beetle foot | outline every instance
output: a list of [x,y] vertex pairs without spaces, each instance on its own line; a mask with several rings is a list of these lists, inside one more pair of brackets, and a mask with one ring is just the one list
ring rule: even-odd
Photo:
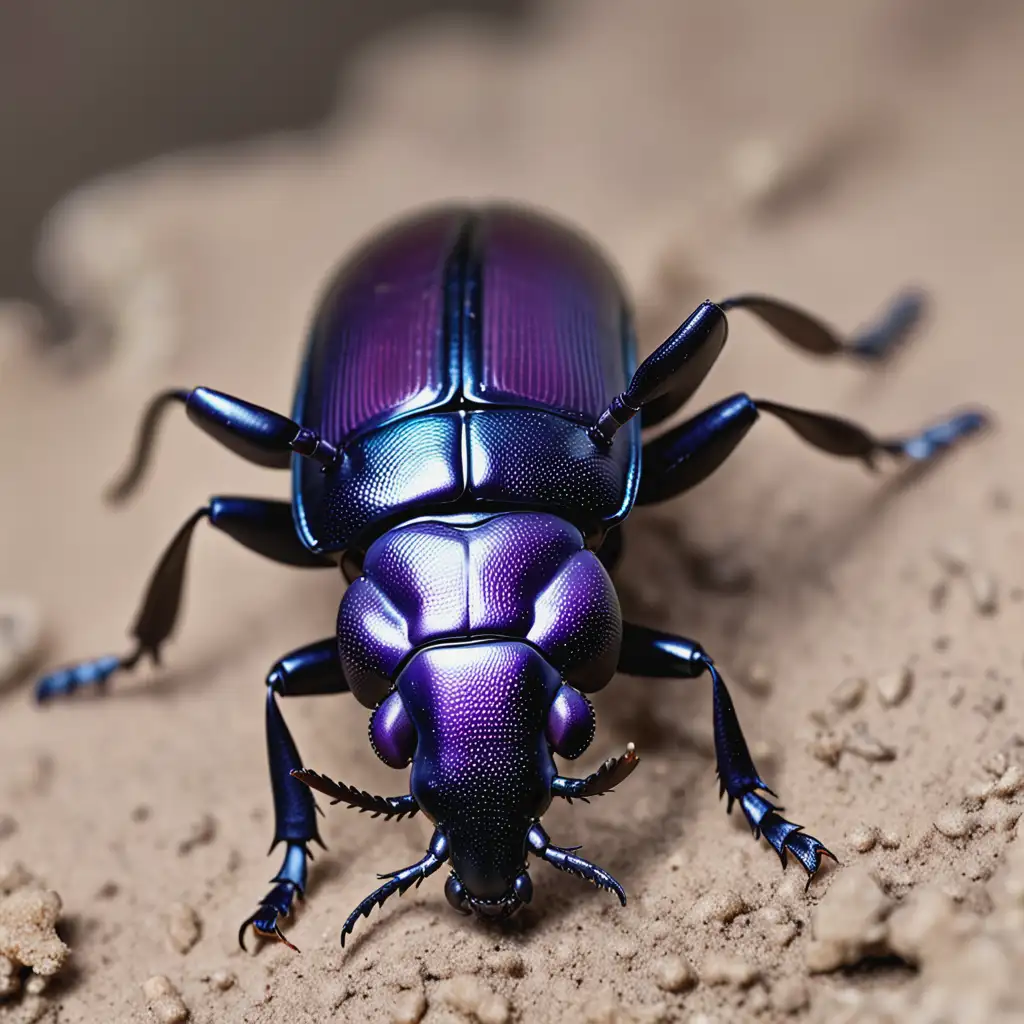
[[289,841],[282,866],[277,875],[271,880],[274,886],[262,899],[256,911],[242,923],[238,935],[239,945],[245,950],[245,934],[250,925],[259,937],[277,939],[298,953],[298,948],[283,936],[278,919],[289,916],[293,908],[296,898],[303,899],[306,883],[307,860],[310,856],[305,842]]
[[133,669],[144,652],[138,648],[126,656],[108,655],[80,662],[54,671],[41,678],[37,683],[35,689],[35,698],[38,703],[45,703],[54,698],[69,696],[77,690],[91,687],[102,693],[109,678],[116,672]]
[[966,438],[987,428],[992,420],[988,413],[979,409],[967,409],[953,414],[914,435],[888,442],[884,446],[891,454],[918,462],[929,460]]
[[910,336],[922,320],[927,308],[927,295],[915,289],[907,289],[894,297],[877,321],[864,327],[850,340],[849,351],[855,356],[868,361],[881,361],[892,355]]
[[793,854],[808,873],[808,886],[821,866],[821,858],[825,856],[838,863],[837,857],[816,838],[802,831],[802,826],[786,820],[778,813],[780,809],[755,791],[750,791],[737,799],[756,838],[763,836],[779,854],[783,867],[787,867],[787,853]]
[[250,925],[257,936],[268,939],[276,939],[297,953],[299,949],[284,936],[279,923],[279,918],[287,917],[291,912],[296,897],[302,898],[302,890],[294,882],[282,881],[277,884],[261,901],[257,911],[244,921],[239,930],[238,938],[241,948],[246,951],[245,936]]

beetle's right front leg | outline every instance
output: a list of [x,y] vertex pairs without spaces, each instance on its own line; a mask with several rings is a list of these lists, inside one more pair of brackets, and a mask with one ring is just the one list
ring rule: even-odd
[[277,703],[277,697],[342,693],[350,691],[340,664],[336,638],[332,637],[293,651],[278,661],[267,675],[266,718],[266,736],[275,815],[275,829],[270,851],[284,841],[286,848],[281,868],[271,881],[273,888],[261,899],[256,912],[244,921],[239,931],[239,943],[245,948],[245,934],[250,924],[258,935],[277,939],[294,949],[282,933],[278,920],[290,913],[296,898],[304,895],[307,876],[307,861],[310,857],[309,844],[314,841],[324,846],[318,832],[316,818],[317,809],[310,789],[291,774],[303,768],[300,757]]

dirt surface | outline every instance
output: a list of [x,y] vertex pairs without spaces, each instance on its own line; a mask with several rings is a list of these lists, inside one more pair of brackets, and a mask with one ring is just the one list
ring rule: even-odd
[[[1024,840],[1018,837],[1024,758],[1024,484],[1020,292],[1024,10],[1012,3],[718,4],[561,3],[531,38],[502,43],[444,24],[375,50],[356,71],[362,112],[339,129],[161,160],[80,190],[56,211],[42,249],[49,283],[87,317],[72,360],[40,358],[30,309],[0,306],[0,582],[7,606],[39,609],[46,665],[118,648],[152,563],[179,523],[211,493],[287,494],[287,479],[242,464],[178,421],[167,425],[150,485],[131,507],[111,513],[99,496],[122,462],[144,397],[166,385],[205,383],[287,411],[306,319],[329,266],[374,225],[420,202],[451,196],[509,195],[547,206],[584,227],[612,252],[637,295],[646,351],[705,297],[757,290],[793,299],[852,329],[904,284],[925,285],[935,299],[928,326],[884,373],[798,357],[737,315],[728,351],[699,397],[701,405],[737,390],[855,416],[882,432],[911,428],[968,401],[991,408],[999,427],[922,476],[873,475],[806,450],[779,424],[761,424],[724,468],[690,497],[633,516],[618,584],[628,617],[698,637],[723,666],[756,759],[789,811],[839,855],[810,888],[716,800],[708,687],[618,679],[597,700],[600,726],[585,769],[634,740],[644,762],[620,792],[592,804],[554,807],[544,821],[556,842],[579,843],[627,886],[629,905],[537,866],[534,905],[500,929],[457,917],[432,881],[364,921],[343,953],[337,931],[378,872],[418,858],[427,834],[424,822],[383,823],[336,808],[327,813],[307,901],[286,927],[301,956],[280,945],[243,955],[234,937],[278,864],[263,855],[272,830],[263,738],[263,674],[280,653],[331,632],[341,585],[333,573],[304,575],[264,563],[208,531],[194,545],[185,622],[160,671],[143,670],[107,696],[38,710],[15,679],[0,690],[0,863],[21,862],[64,905],[58,931],[72,953],[45,990],[0,1002],[0,1021],[120,1022],[150,1019],[212,1021],[659,1021],[1000,1022],[1024,1020]],[[365,710],[344,698],[289,701],[286,711],[307,764],[375,792],[400,792],[402,783],[367,747]]]

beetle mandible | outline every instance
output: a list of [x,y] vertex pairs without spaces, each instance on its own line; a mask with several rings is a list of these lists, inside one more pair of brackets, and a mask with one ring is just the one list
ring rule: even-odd
[[[783,859],[792,853],[812,878],[829,852],[820,841],[780,815],[750,756],[725,684],[711,656],[695,641],[624,621],[609,573],[619,553],[619,528],[634,505],[665,501],[696,486],[719,467],[764,412],[778,419],[814,448],[872,466],[882,457],[923,462],[984,425],[985,413],[965,410],[906,437],[879,439],[851,421],[737,393],[647,441],[640,434],[675,413],[696,392],[726,343],[728,311],[746,310],[804,352],[877,364],[899,344],[919,317],[921,299],[904,294],[878,324],[848,339],[790,304],[756,294],[703,304],[638,367],[629,306],[613,269],[581,235],[541,213],[507,205],[442,207],[415,214],[373,237],[335,274],[315,316],[290,418],[211,389],[171,390],[155,397],[144,415],[131,464],[111,495],[127,498],[144,474],[162,411],[179,402],[195,424],[249,462],[292,471],[292,502],[217,496],[188,519],[169,544],[148,585],[127,655],[96,658],[51,673],[36,685],[41,702],[106,680],[148,658],[156,662],[177,621],[191,535],[203,519],[261,555],[300,568],[340,567],[349,584],[341,601],[336,634],[280,658],[266,677],[266,730],[275,813],[274,845],[286,844],[281,868],[243,928],[286,941],[279,924],[305,890],[310,843],[319,841],[312,787],[350,806],[391,819],[422,811],[435,826],[428,850],[416,864],[388,875],[344,922],[342,944],[360,917],[448,864],[447,899],[459,911],[497,918],[509,915],[532,898],[529,855],[627,899],[610,873],[550,839],[540,821],[553,798],[596,797],[624,781],[638,764],[632,747],[584,779],[558,775],[552,754],[575,759],[589,747],[596,726],[588,694],[605,687],[616,671],[638,676],[711,679],[717,769],[722,791]],[[369,741],[385,764],[410,771],[407,795],[378,797],[305,769],[278,706],[279,697],[346,692],[370,710]]]

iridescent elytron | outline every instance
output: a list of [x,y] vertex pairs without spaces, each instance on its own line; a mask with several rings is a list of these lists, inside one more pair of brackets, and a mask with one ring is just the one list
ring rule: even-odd
[[[435,826],[427,852],[416,864],[388,875],[345,921],[341,941],[372,908],[447,865],[446,897],[457,910],[503,918],[531,900],[530,856],[626,897],[608,872],[549,839],[540,821],[553,798],[594,797],[623,782],[639,763],[631,747],[585,779],[559,776],[553,757],[577,758],[589,747],[596,723],[588,697],[619,673],[712,680],[717,767],[722,790],[783,859],[792,853],[812,877],[828,849],[778,813],[750,757],[725,685],[709,654],[691,640],[623,621],[609,572],[620,552],[619,526],[634,505],[664,501],[696,486],[722,463],[763,411],[779,418],[813,447],[871,465],[881,456],[925,461],[984,424],[983,413],[962,412],[908,438],[878,440],[848,421],[738,394],[643,443],[640,432],[674,414],[697,390],[726,342],[726,310],[744,308],[807,353],[878,362],[902,339],[919,315],[920,299],[904,295],[879,325],[846,340],[807,313],[760,295],[703,304],[637,369],[629,308],[615,276],[595,249],[567,227],[517,207],[441,208],[407,219],[368,242],[334,277],[316,316],[291,419],[203,387],[157,396],[143,420],[134,461],[112,496],[124,499],[142,479],[162,409],[181,401],[194,423],[252,463],[293,471],[292,502],[216,497],[187,520],[157,566],[135,625],[131,653],[87,661],[49,675],[38,684],[40,701],[105,682],[113,673],[158,655],[176,623],[191,533],[202,518],[270,559],[302,567],[340,566],[350,584],[341,602],[336,635],[282,657],[267,676],[266,726],[276,819],[274,842],[287,848],[272,888],[242,927],[284,940],[279,923],[305,888],[309,843],[319,839],[311,787],[373,815],[398,818],[421,810]],[[408,794],[380,798],[305,769],[279,710],[277,697],[350,692],[370,710],[369,741],[384,763],[409,773]]]

